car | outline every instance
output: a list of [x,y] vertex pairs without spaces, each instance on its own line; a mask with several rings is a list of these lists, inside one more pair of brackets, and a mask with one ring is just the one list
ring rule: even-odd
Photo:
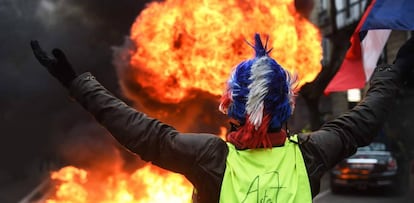
[[404,193],[408,188],[409,170],[404,170],[406,169],[404,161],[399,159],[397,154],[390,150],[385,143],[379,142],[372,142],[370,145],[358,148],[355,154],[339,163],[330,171],[330,185],[332,193],[339,193],[346,189],[352,188],[357,189],[380,188],[389,188],[391,192],[398,194]]

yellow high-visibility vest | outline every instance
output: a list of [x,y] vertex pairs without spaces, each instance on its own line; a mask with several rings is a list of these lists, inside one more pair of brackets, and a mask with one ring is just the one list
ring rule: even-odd
[[[309,181],[302,154],[297,144],[286,139],[284,146],[280,147],[276,147],[269,149],[257,149],[237,150],[234,145],[228,143],[229,152],[226,163],[226,167],[221,189],[220,198],[220,203],[311,203],[312,199]],[[297,134],[289,138],[297,142]]]

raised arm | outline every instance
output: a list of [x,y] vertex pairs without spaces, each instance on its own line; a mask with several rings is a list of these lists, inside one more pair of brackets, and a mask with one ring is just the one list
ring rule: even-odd
[[172,171],[188,175],[194,173],[196,169],[196,163],[202,159],[206,155],[210,156],[223,150],[227,149],[225,143],[219,138],[213,135],[205,134],[183,134],[178,132],[174,128],[144,114],[129,106],[114,96],[107,90],[89,73],[85,73],[78,76],[66,58],[63,52],[57,49],[52,51],[54,58],[49,58],[35,40],[31,44],[34,54],[41,64],[68,89],[73,97],[89,112],[94,116],[97,121],[107,128],[113,136],[119,143],[132,152],[140,156],[143,160],[150,161],[159,166]]
[[312,146],[307,146],[317,148],[313,151],[318,151],[325,165],[328,169],[332,167],[338,162],[347,157],[355,153],[358,147],[364,146],[369,144],[377,134],[395,105],[396,100],[401,93],[403,85],[407,80],[414,66],[414,39],[412,36],[399,50],[393,65],[380,65],[375,70],[369,84],[370,86],[363,100],[356,106],[352,110],[325,124],[317,131],[310,133],[309,141]]

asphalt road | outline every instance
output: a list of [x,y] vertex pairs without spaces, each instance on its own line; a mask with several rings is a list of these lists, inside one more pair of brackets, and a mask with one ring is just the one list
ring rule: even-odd
[[328,174],[324,176],[321,183],[321,192],[314,198],[313,203],[333,203],[331,202],[340,203],[414,203],[414,178],[412,173],[411,176],[411,185],[409,190],[406,194],[401,196],[391,195],[385,190],[369,190],[371,189],[363,190],[358,190],[354,189],[346,191],[340,194],[333,194],[330,189],[329,180]]

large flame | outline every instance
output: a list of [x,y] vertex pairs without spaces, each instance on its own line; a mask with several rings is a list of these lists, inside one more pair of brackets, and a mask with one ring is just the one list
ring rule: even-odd
[[[152,100],[164,103],[179,103],[198,94],[191,94],[195,91],[205,92],[215,96],[220,95],[224,89],[226,81],[234,66],[240,62],[253,56],[253,50],[245,41],[253,42],[253,34],[257,32],[269,36],[270,41],[268,47],[273,47],[271,54],[283,67],[298,74],[300,80],[299,87],[304,83],[312,81],[319,72],[321,67],[320,62],[322,55],[319,32],[316,27],[298,14],[295,10],[293,0],[202,0],[198,1],[190,0],[167,0],[152,2],[140,13],[132,27],[130,38],[134,45],[134,49],[129,51],[131,56],[126,80],[135,82]],[[55,193],[49,198],[48,203],[79,202],[127,202],[190,202],[192,186],[183,176],[163,171],[153,166],[148,165],[130,174],[120,171],[115,171],[109,175],[94,175],[97,171],[89,171],[72,167],[66,167],[57,172],[52,174],[51,178],[59,181]],[[221,137],[225,137],[226,131],[222,126],[220,130]],[[133,88],[126,91],[132,92],[137,89]]]
[[149,164],[131,174],[123,173],[118,173],[102,177],[98,176],[92,171],[87,171],[71,166],[65,167],[58,171],[52,173],[51,178],[57,182],[56,193],[45,202],[47,203],[85,203],[89,202],[104,203],[138,203],[161,202],[181,203],[190,202],[192,189],[191,184],[186,181],[181,175],[170,173]]
[[130,39],[136,44],[130,64],[135,70],[134,76],[138,84],[148,92],[152,98],[168,103],[178,103],[184,98],[191,97],[190,92],[195,89],[208,92],[214,95],[221,95],[225,82],[233,67],[243,60],[252,57],[253,51],[244,40],[252,41],[254,33],[268,34],[270,39],[270,47],[273,47],[272,56],[286,69],[297,72],[300,80],[299,86],[314,79],[319,72],[321,67],[320,63],[322,54],[319,31],[315,26],[296,12],[293,0],[205,0],[201,1],[187,0],[164,0],[166,1],[149,3],[147,8],[140,13],[132,27]]

